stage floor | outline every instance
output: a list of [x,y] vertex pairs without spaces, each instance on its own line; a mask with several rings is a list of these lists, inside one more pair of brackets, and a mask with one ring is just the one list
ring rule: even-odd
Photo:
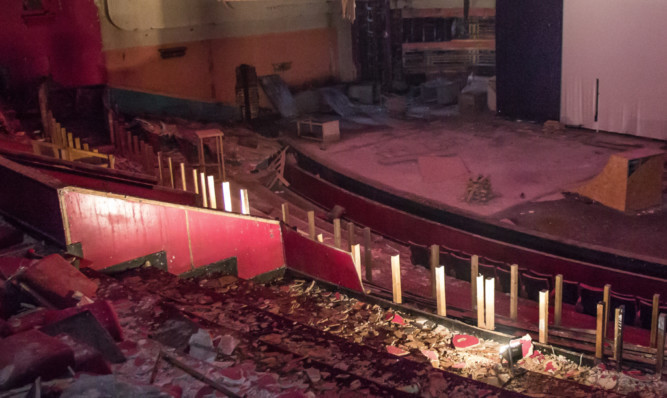
[[[508,121],[489,115],[483,115],[474,119],[456,116],[449,116],[429,121],[410,121],[384,118],[381,126],[347,128],[341,124],[341,140],[323,146],[318,142],[290,137],[286,139],[288,143],[317,162],[329,168],[382,190],[442,209],[493,222],[500,222],[555,237],[618,250],[641,257],[648,257],[667,263],[667,246],[663,243],[667,234],[667,189],[663,188],[663,206],[626,214],[568,193],[601,172],[612,154],[644,147],[667,150],[667,143],[637,137],[578,129],[565,129],[549,133],[543,131],[543,125]],[[465,200],[467,180],[481,175],[489,177],[494,197],[486,203],[469,203]]]

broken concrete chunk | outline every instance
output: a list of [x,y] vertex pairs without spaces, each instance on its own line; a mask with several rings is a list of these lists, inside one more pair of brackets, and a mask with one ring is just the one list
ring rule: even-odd
[[201,360],[208,362],[213,362],[217,356],[217,352],[213,346],[212,339],[208,331],[200,328],[197,332],[190,337],[189,342],[190,347],[189,354],[194,357]]

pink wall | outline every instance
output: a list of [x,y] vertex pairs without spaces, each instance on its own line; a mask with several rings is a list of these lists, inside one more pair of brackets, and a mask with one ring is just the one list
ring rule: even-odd
[[24,16],[21,0],[4,0],[2,4],[0,15],[0,66],[8,69],[12,85],[19,85],[50,74],[57,83],[68,86],[104,84],[106,81],[99,21],[96,7],[93,0],[69,0],[65,1],[43,0],[44,7],[49,11],[46,15],[34,16]]

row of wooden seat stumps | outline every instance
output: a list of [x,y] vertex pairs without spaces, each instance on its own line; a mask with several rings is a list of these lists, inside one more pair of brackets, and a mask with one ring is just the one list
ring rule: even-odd
[[[597,311],[595,337],[595,359],[602,360],[605,354],[605,342],[611,343],[611,357],[620,371],[622,363],[623,351],[624,305],[614,309],[614,334],[611,340],[607,340],[607,323],[609,318],[611,285],[607,284],[604,288],[603,300],[597,304]],[[470,262],[470,270],[471,308],[477,312],[477,327],[489,330],[495,330],[495,278],[490,277],[486,278],[478,272],[479,256],[473,255]],[[664,361],[665,333],[667,323],[667,314],[660,312],[660,294],[654,294],[649,347],[643,352],[655,354],[656,375],[662,375]],[[441,316],[447,316],[447,310],[445,288],[445,266],[440,263],[440,246],[433,244],[430,248],[430,261],[432,296],[436,301],[436,313]],[[362,267],[361,244],[353,244],[355,227],[352,221],[348,223],[348,239],[350,243],[346,248],[341,245],[341,220],[337,218],[333,220],[334,244],[336,248],[350,251],[360,279],[362,278]],[[549,330],[549,290],[542,290],[539,294],[539,343],[548,344]],[[519,266],[514,263],[511,267],[510,307],[509,317],[513,322],[518,320]],[[392,301],[397,304],[403,304],[401,286],[400,257],[396,255],[391,257]],[[553,312],[553,326],[562,327],[562,308],[563,276],[559,274],[555,278]],[[363,261],[365,268],[365,280],[372,281],[372,263],[371,232],[370,228],[364,228],[363,233],[365,247]],[[308,237],[323,244],[323,234],[316,234],[314,211],[308,211]],[[284,203],[282,209],[283,222],[289,224],[289,204]]]
[[40,155],[51,156],[60,159],[71,161],[75,161],[83,159],[92,159],[96,160],[95,164],[113,169],[115,166],[115,158],[113,154],[107,154],[99,153],[98,149],[91,149],[88,143],[82,142],[80,137],[75,137],[73,133],[66,130],[54,117],[52,111],[44,111],[42,117],[42,122],[44,130],[44,136],[48,141],[31,140],[32,146],[34,154]]

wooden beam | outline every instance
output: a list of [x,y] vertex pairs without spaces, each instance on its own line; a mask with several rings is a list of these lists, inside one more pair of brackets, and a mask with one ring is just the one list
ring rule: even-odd
[[484,297],[484,278],[481,274],[475,277],[476,283],[476,297],[477,319],[477,327],[481,328],[485,328]]
[[[73,148],[74,146],[73,134],[69,132],[66,132],[68,146],[69,148]],[[64,127],[63,130],[64,131],[65,131]]]
[[354,223],[350,221],[347,225],[348,238],[348,242],[349,250],[351,251],[354,244],[355,228]]
[[603,290],[603,300],[605,307],[605,311],[603,323],[603,336],[606,340],[608,333],[608,324],[610,309],[610,298],[611,284],[605,284]]
[[77,149],[82,149],[81,142],[80,138],[75,136],[74,141],[75,142],[74,147]]
[[314,240],[316,235],[315,228],[315,212],[311,210],[307,212],[308,224],[309,230],[309,234],[310,238]]
[[401,278],[400,263],[400,255],[395,255],[391,257],[391,262],[392,282],[393,302],[398,304],[402,303]]
[[517,320],[518,314],[518,285],[519,287],[518,278],[518,264],[514,264],[510,266],[511,279],[510,292],[510,313],[509,315],[511,320]]
[[543,344],[547,344],[548,342],[548,290],[541,290],[539,293],[539,323],[538,327],[539,331],[539,342]]
[[334,246],[339,249],[342,249],[342,241],[341,222],[340,218],[336,218],[333,220],[334,236]]
[[366,278],[368,281],[372,281],[373,276],[372,275],[373,266],[372,263],[372,250],[371,246],[372,242],[371,235],[371,230],[368,226],[363,229],[364,245],[364,263]]
[[604,302],[598,302],[597,307],[596,330],[596,339],[595,358],[599,360],[603,359],[603,343],[604,337],[603,330],[604,322],[603,320],[605,312],[604,307]]
[[441,316],[447,316],[446,305],[446,294],[445,287],[446,289],[445,276],[445,266],[441,265],[435,268],[436,290],[436,294],[437,314]]
[[559,326],[561,325],[562,315],[562,298],[563,274],[557,274],[555,279],[554,298],[554,325]]
[[185,169],[185,164],[182,162],[180,162],[180,170],[181,182],[181,186],[183,191],[187,191],[187,185]]
[[614,326],[614,334],[613,357],[616,362],[616,369],[620,372],[622,365],[623,339],[624,315],[625,307],[626,306],[622,305],[615,309]]
[[471,278],[470,282],[471,286],[472,308],[474,310],[479,302],[479,301],[476,297],[478,290],[477,284],[478,278],[478,255],[471,255]]
[[168,165],[170,180],[170,185],[172,189],[175,188],[175,184],[173,171],[172,158],[170,157],[168,157]]
[[207,187],[209,198],[209,205],[208,207],[212,209],[217,209],[217,202],[215,184],[214,180],[214,176],[210,175],[208,176],[207,177]]
[[285,224],[289,225],[290,216],[289,215],[289,203],[286,202],[281,205],[282,213],[282,219]]
[[495,278],[486,278],[485,283],[485,325],[486,329],[491,330],[495,330]]
[[660,295],[658,294],[653,294],[652,311],[652,317],[650,333],[650,347],[656,347],[657,341],[658,317],[659,313]]
[[440,258],[439,260],[440,249],[439,245],[430,245],[430,268],[432,297],[435,298],[437,297],[436,280],[436,276],[435,272],[436,268],[440,266]]
[[240,191],[241,207],[241,214],[249,215],[250,213],[250,208],[248,194],[248,190],[246,189],[241,189]]
[[199,173],[200,179],[200,194],[202,198],[202,205],[205,209],[206,208],[208,207],[208,201],[206,189],[206,177],[204,173]]

